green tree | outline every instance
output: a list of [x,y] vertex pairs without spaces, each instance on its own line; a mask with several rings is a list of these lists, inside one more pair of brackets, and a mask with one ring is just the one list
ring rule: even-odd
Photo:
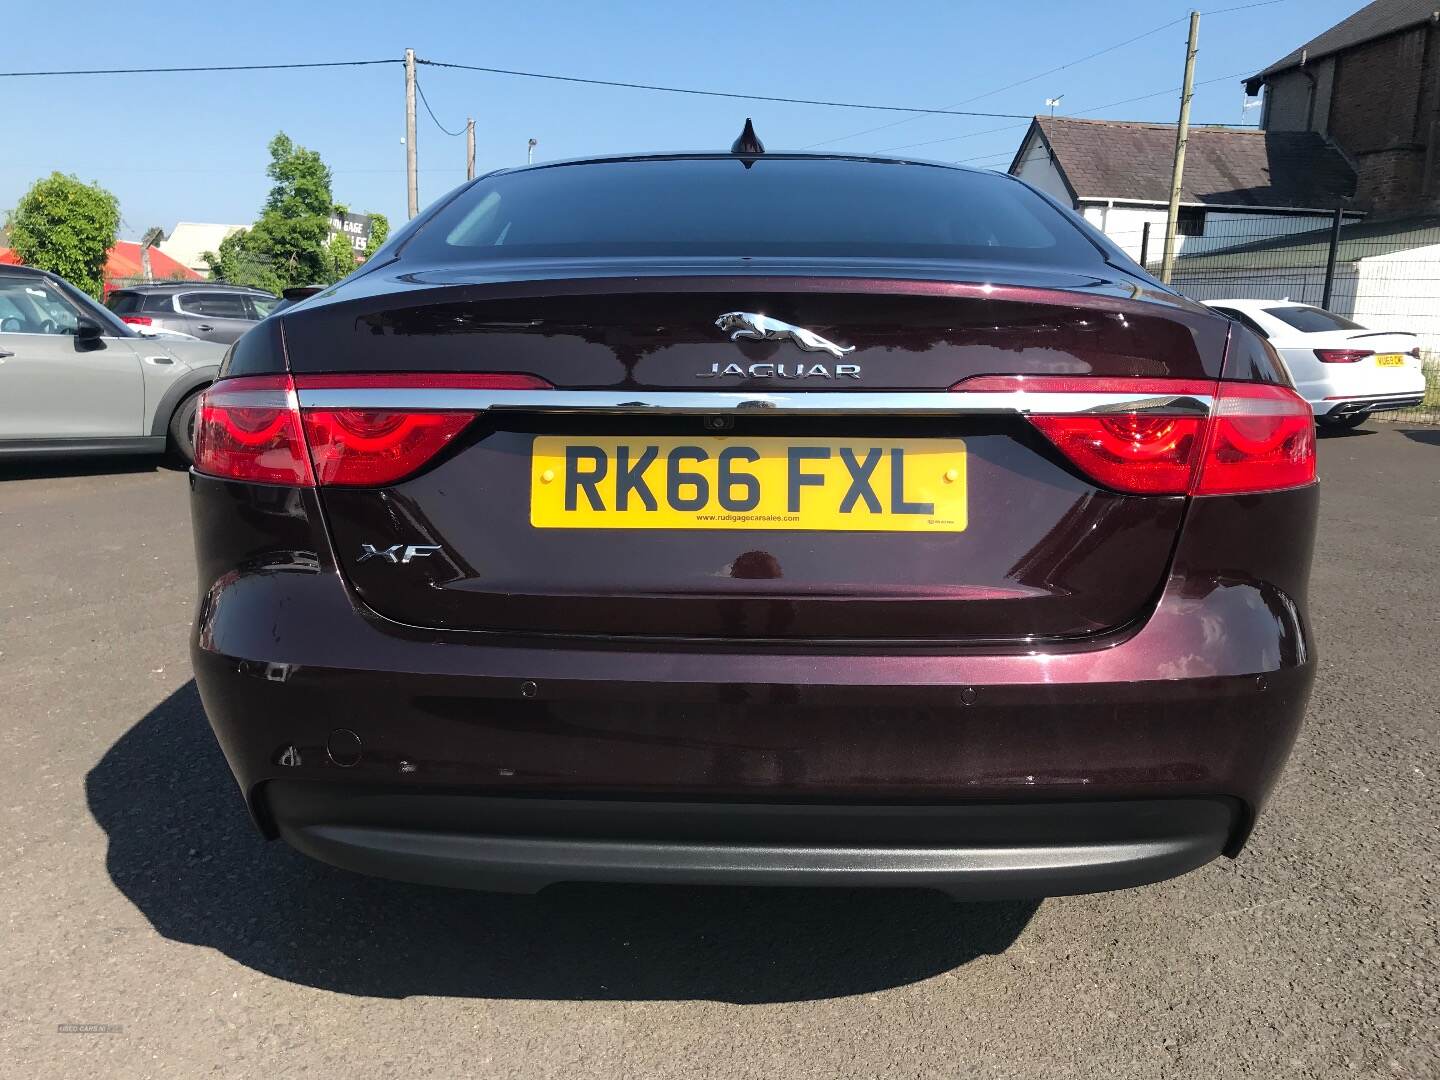
[[103,294],[105,266],[110,249],[115,245],[120,219],[118,199],[97,184],[88,185],[73,176],[56,172],[36,182],[22,198],[9,221],[10,245],[23,263],[61,276],[97,298]]
[[269,259],[286,285],[307,284],[322,280],[328,267],[325,252],[333,203],[330,172],[317,152],[297,145],[281,131],[269,144],[271,162],[266,172],[274,182],[261,215],[250,233],[255,249]]
[[[355,270],[354,250],[347,236],[330,236],[329,222],[332,214],[346,210],[333,201],[330,172],[317,152],[298,145],[281,131],[268,145],[271,161],[266,172],[274,183],[254,227],[228,236],[217,251],[201,255],[215,277],[236,284],[257,286],[279,294],[287,286],[334,282]],[[365,253],[367,259],[388,235],[389,225],[383,214],[373,214],[372,236]]]
[[372,212],[368,215],[371,219],[371,234],[364,253],[367,260],[373,256],[380,246],[384,244],[388,238],[390,228],[387,216],[378,212]]
[[205,251],[201,257],[215,279],[238,285],[246,285],[264,289],[277,295],[290,283],[284,280],[270,259],[256,250],[250,240],[251,230],[240,230],[226,237],[221,243],[218,252]]
[[236,284],[252,284],[277,292],[287,286],[324,280],[329,266],[327,239],[332,208],[331,175],[318,153],[298,145],[281,131],[268,144],[271,160],[266,172],[273,184],[256,225],[226,238],[217,252],[202,255],[216,276]]
[[323,275],[315,279],[315,283],[331,284],[353,272],[356,267],[354,246],[349,237],[340,232],[331,237],[325,251],[325,271]]

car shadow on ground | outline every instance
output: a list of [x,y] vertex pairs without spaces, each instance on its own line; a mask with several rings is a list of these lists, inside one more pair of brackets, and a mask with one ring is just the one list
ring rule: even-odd
[[1435,427],[1415,428],[1399,428],[1401,434],[1408,439],[1428,445],[1440,446],[1440,426]]
[[1035,914],[1039,901],[960,904],[921,890],[830,890],[567,885],[520,897],[413,886],[358,876],[322,865],[258,836],[246,814],[191,681],[153,709],[113,745],[85,779],[89,808],[108,835],[107,869],[115,884],[168,939],[215,948],[248,967],[288,981],[344,993],[395,998],[414,994],[539,999],[715,1000],[738,1003],[797,1001],[865,993],[922,980],[1010,946]]

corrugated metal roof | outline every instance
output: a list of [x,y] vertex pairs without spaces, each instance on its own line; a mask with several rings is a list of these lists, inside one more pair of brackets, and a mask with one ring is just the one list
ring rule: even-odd
[[[1330,230],[1326,228],[1283,236],[1203,254],[1179,256],[1176,263],[1176,274],[1221,270],[1256,270],[1324,267],[1328,258]],[[1337,262],[1346,263],[1418,248],[1440,245],[1440,215],[1429,215],[1345,224],[1337,250]]]
[[[1192,128],[1189,135],[1181,201],[1222,205],[1295,208],[1332,208],[1343,203],[1355,191],[1355,174],[1342,155],[1319,135],[1311,132],[1266,132],[1251,130]],[[1176,129],[1174,125],[1039,117],[1033,122],[1054,152],[1055,160],[1077,197],[1158,202],[1169,199]]]

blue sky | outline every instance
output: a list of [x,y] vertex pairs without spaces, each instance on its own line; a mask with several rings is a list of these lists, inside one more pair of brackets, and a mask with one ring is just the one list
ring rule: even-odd
[[[615,2],[609,3],[290,0],[286,3],[122,5],[75,1],[7,5],[0,71],[395,58],[409,45],[423,58],[570,75],[772,95],[892,104],[1027,114],[1045,111],[1044,98],[1064,94],[1059,113],[1118,119],[1174,121],[1189,3],[1162,0],[873,2]],[[55,169],[101,183],[120,198],[124,238],[181,220],[248,223],[267,192],[265,145],[277,130],[320,152],[333,171],[336,200],[404,220],[403,75],[397,65],[308,71],[0,79],[0,211],[12,207],[33,180]],[[527,138],[538,138],[537,160],[626,151],[727,148],[748,114],[768,147],[895,152],[1004,169],[1024,132],[1024,120],[895,114],[663,94],[421,67],[419,81],[441,122],[455,130],[476,118],[478,170],[523,163]],[[1258,70],[1360,7],[1363,0],[1281,0],[1202,18],[1197,82]],[[443,135],[421,108],[418,144],[422,206],[464,179],[464,140]],[[1240,122],[1242,91],[1237,77],[1198,88],[1193,121]],[[1172,21],[1182,21],[1120,49],[996,94],[999,89]],[[1255,0],[1209,0],[1201,11],[1241,6]],[[1090,109],[1156,93],[1100,112]]]

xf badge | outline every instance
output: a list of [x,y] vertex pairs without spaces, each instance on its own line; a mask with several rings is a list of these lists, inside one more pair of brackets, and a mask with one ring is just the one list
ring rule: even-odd
[[358,561],[362,563],[374,557],[379,557],[392,564],[408,564],[417,558],[429,557],[442,549],[440,545],[393,545],[387,548],[379,548],[371,544],[364,543]]

